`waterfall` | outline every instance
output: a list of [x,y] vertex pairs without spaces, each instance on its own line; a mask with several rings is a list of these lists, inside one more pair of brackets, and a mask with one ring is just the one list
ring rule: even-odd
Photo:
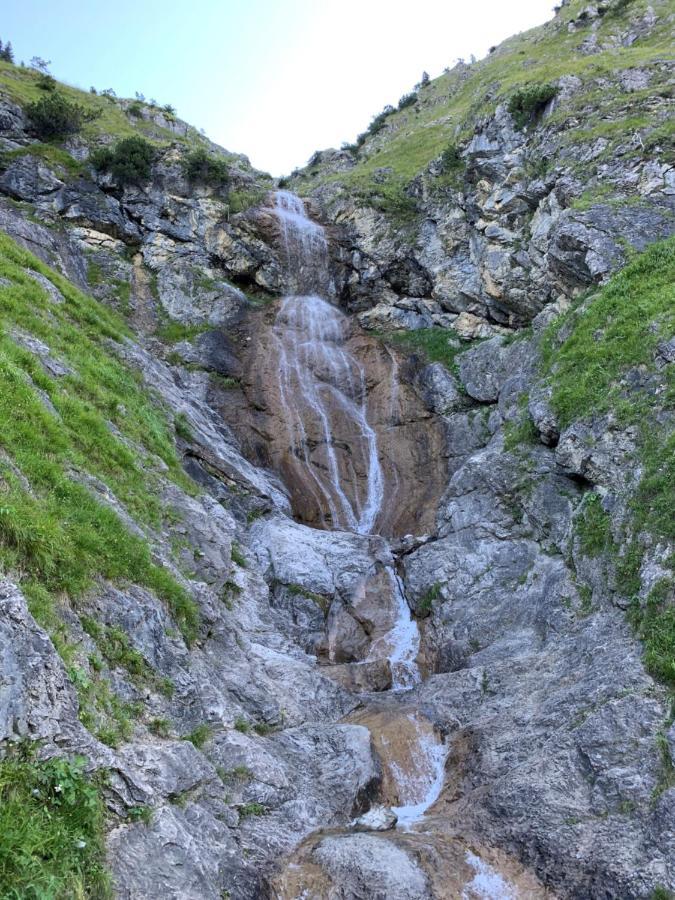
[[[329,299],[336,293],[330,279],[327,239],[323,228],[308,218],[302,199],[285,190],[276,192],[274,209],[286,258],[286,274],[289,293],[282,299],[272,331],[278,366],[278,394],[288,441],[287,465],[291,474],[322,512],[322,524],[363,534],[374,533],[384,500],[384,473],[379,459],[377,435],[368,418],[366,371],[349,348],[350,321]],[[438,797],[442,787],[446,748],[430,723],[422,715],[410,714],[404,720],[403,760],[390,759],[388,766],[397,784],[400,804],[395,810],[402,828],[413,827]],[[394,624],[371,645],[368,660],[389,658],[392,675],[392,693],[403,694],[422,680],[417,662],[421,638],[404,594],[403,585],[392,565],[386,568],[391,591],[383,591],[383,610],[388,606]],[[392,355],[389,420],[391,429],[398,426],[401,418],[397,361]],[[399,489],[398,478],[389,487],[389,503]]]
[[[302,199],[286,191],[277,191],[274,212],[279,222],[286,258],[288,281],[293,292],[283,298],[273,329],[279,367],[279,395],[288,437],[292,464],[301,468],[304,482],[324,514],[324,524],[366,534],[374,531],[384,494],[384,477],[378,454],[377,435],[368,421],[366,379],[364,368],[346,346],[350,320],[324,297],[333,293],[328,264],[328,247],[324,229],[307,217]],[[337,447],[335,437],[338,423],[340,434],[349,436],[349,444]]]

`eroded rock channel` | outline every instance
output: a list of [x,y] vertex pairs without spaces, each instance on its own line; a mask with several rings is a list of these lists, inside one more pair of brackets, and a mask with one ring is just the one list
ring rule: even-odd
[[[364,571],[353,556],[335,560],[344,598],[329,607],[324,631],[303,635],[307,650],[318,656],[326,675],[356,695],[358,706],[344,721],[367,728],[380,767],[369,803],[347,828],[313,833],[269,881],[270,896],[278,898],[363,896],[399,898],[446,897],[502,898],[546,895],[542,887],[514,863],[456,837],[434,831],[426,817],[442,793],[449,747],[446,733],[418,704],[415,694],[425,668],[419,627],[406,598],[392,539],[433,526],[444,477],[443,434],[438,422],[425,408],[412,387],[399,381],[399,362],[392,352],[358,330],[337,306],[328,263],[328,247],[324,229],[309,218],[299,197],[279,190],[272,209],[287,270],[285,296],[256,321],[257,340],[244,364],[244,401],[223,409],[252,457],[278,471],[288,488],[295,518],[327,532],[329,554],[340,531],[364,536],[369,560]],[[270,548],[293,540],[291,526],[270,534],[268,523],[256,546]],[[322,594],[310,559],[307,575]],[[298,535],[297,556],[308,553]]]

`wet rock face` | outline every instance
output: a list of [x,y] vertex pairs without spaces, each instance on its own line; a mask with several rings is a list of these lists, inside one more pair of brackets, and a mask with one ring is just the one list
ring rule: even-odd
[[[326,435],[326,421],[311,409],[295,372],[283,372],[277,320],[278,308],[275,304],[268,312],[250,317],[243,331],[245,348],[241,364],[241,392],[230,392],[220,400],[220,412],[238,437],[246,457],[279,473],[288,490],[293,510],[299,520],[318,527],[345,526],[336,496],[317,487],[334,463],[349,506],[356,510],[364,505],[368,496],[369,448],[353,415],[346,415],[340,401],[329,398],[326,407],[331,427],[330,460]],[[445,447],[442,428],[410,382],[403,377],[401,361],[395,353],[344,320],[345,338],[342,350],[351,356],[361,371],[319,370],[319,378],[337,378],[349,398],[350,387],[339,379],[360,380],[354,395],[362,403],[368,424],[372,428],[383,477],[382,491],[385,502],[371,530],[390,536],[432,529],[437,501],[443,489],[446,467]],[[289,404],[303,399],[304,436],[294,429]]]
[[384,833],[329,834],[310,839],[293,855],[285,868],[271,880],[272,896],[281,900],[296,900],[304,895],[329,900],[359,900],[363,898],[394,898],[400,900],[453,900],[460,897],[469,900],[524,898],[528,900],[554,900],[555,895],[521,866],[502,853],[437,833],[418,834],[388,831]]

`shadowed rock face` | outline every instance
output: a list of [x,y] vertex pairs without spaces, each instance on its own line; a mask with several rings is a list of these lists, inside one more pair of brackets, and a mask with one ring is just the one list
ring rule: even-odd
[[[368,427],[372,432],[382,477],[382,501],[379,513],[366,530],[389,536],[433,530],[437,504],[444,487],[447,465],[441,428],[409,382],[403,377],[398,357],[376,339],[365,334],[334,309],[344,336],[338,351],[351,361],[351,367],[321,372],[322,359],[314,360],[317,379],[336,381],[338,390],[325,390],[323,407],[330,426],[330,440],[326,440],[326,424],[312,406],[312,388],[303,387],[296,368],[283,375],[284,340],[278,323],[283,301],[250,318],[244,329],[255,338],[242,344],[247,347],[242,363],[241,392],[231,392],[221,400],[221,415],[236,433],[246,457],[279,473],[287,487],[295,517],[316,527],[356,527],[345,515],[344,506],[357,518],[368,502],[371,448],[361,420],[345,408],[345,398],[363,409]],[[330,484],[330,467],[334,465],[344,497],[342,503]],[[300,433],[288,405],[301,410],[304,434]],[[340,379],[359,381],[353,395]]]

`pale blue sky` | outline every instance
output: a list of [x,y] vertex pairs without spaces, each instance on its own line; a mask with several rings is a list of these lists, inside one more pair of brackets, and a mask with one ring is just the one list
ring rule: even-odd
[[254,165],[278,175],[304,164],[314,150],[351,141],[386,103],[395,103],[427,70],[433,78],[459,57],[483,56],[490,45],[551,18],[553,0],[460,0],[416,0],[404,4],[389,0],[243,0],[176,2],[169,0],[20,0],[9,0],[0,20],[0,39],[12,41],[17,60],[29,61],[34,54],[51,60],[54,76],[81,87],[113,88],[119,96],[133,96],[136,90],[176,107],[178,114],[230,150],[247,154]]

